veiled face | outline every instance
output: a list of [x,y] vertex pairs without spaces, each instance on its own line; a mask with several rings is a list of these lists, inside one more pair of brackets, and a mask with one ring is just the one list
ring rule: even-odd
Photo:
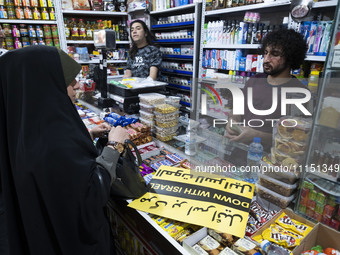
[[76,79],[75,79],[71,82],[72,83],[68,85],[67,89],[67,93],[73,103],[75,103],[76,99],[76,92],[80,87],[80,86]]

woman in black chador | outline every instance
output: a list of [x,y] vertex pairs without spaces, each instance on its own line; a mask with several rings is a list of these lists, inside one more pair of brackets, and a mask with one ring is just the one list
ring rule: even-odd
[[[116,177],[116,164],[120,153],[110,145],[105,147],[102,153],[99,157],[90,136],[67,92],[72,87],[76,86],[75,78],[81,67],[64,53],[53,47],[41,46],[31,46],[26,48],[10,51],[0,58],[0,162],[1,186],[3,193],[10,254],[55,255],[53,254],[74,255],[96,254],[101,255],[110,254],[110,227],[104,212],[104,208],[109,198],[110,184]],[[122,128],[112,128],[109,134],[109,141],[123,142],[128,136]]]

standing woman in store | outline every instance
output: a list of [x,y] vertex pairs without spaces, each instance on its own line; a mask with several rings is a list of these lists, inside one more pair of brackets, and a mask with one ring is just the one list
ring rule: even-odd
[[162,55],[160,51],[156,46],[152,45],[153,40],[155,39],[144,22],[140,20],[136,20],[130,23],[130,35],[132,43],[127,63],[127,67],[125,73],[124,78],[131,77],[137,77],[146,78],[150,80],[157,80],[159,70],[162,60]]
[[[0,175],[0,254],[3,255],[7,255],[9,254],[8,247],[8,243],[6,231],[5,216],[3,200],[2,193],[1,176],[1,172]],[[4,49],[3,48],[3,43],[5,38],[5,34],[0,25],[0,57],[6,52],[8,51]]]
[[[10,254],[21,255],[31,254],[66,255],[80,254],[85,255],[111,255],[110,227],[104,211],[110,195],[110,185],[116,176],[116,164],[120,153],[111,145],[106,146],[99,157],[88,132],[70,98],[71,92],[77,85],[75,78],[82,67],[64,52],[48,46],[32,46],[7,52],[0,59],[0,169]],[[128,137],[127,132],[121,128],[112,128],[108,136],[109,141],[123,143]]]

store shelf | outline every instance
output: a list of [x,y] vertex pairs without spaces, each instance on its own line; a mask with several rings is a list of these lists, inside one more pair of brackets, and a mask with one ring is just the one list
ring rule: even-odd
[[62,13],[65,14],[85,15],[100,16],[127,16],[128,14],[124,12],[117,12],[99,11],[95,11],[77,10],[62,10]]
[[326,179],[333,182],[337,182],[337,177],[336,177],[329,175],[328,174],[321,171],[322,172],[318,171],[311,171],[310,168],[308,168],[306,169],[308,174],[311,174],[317,176],[321,178]]
[[94,41],[92,40],[67,40],[67,42],[66,40],[67,44],[94,44]]
[[185,22],[173,23],[166,24],[152,25],[151,27],[152,29],[165,28],[175,28],[179,27],[179,28],[183,26],[192,26],[194,25],[194,21],[189,21]]
[[50,20],[30,20],[12,19],[0,19],[0,23],[17,24],[17,23],[24,24],[55,24],[56,26],[57,22],[58,21]]
[[180,100],[180,104],[188,107],[191,107],[191,104],[187,102],[181,101]]
[[131,10],[128,10],[127,14],[128,13],[129,14],[142,11],[145,11],[145,6],[144,8],[140,7],[141,8],[135,8]]
[[257,9],[277,8],[284,7],[282,6],[287,6],[287,8],[290,4],[290,1],[276,1],[274,2],[264,3],[247,5],[228,8],[218,10],[206,11],[205,16],[215,16],[223,14],[239,12],[248,11],[253,11]]
[[216,88],[221,88],[225,87],[225,85],[229,84],[233,84],[231,85],[236,86],[242,89],[244,88],[245,84],[235,83],[230,81],[230,79],[200,79],[199,82],[202,83],[206,83],[216,85],[217,83],[218,87]]
[[188,60],[193,60],[193,56],[183,55],[171,55],[163,54],[162,57],[167,59],[171,58],[169,59],[177,59],[181,60],[179,59]]
[[169,83],[168,86],[171,87],[182,90],[189,92],[191,91],[191,87],[185,86],[180,85],[176,84]]
[[338,197],[340,196],[340,183],[338,182],[331,181],[320,178],[313,177],[311,174],[307,175],[306,180],[314,185],[324,192],[325,192],[328,194]]
[[182,74],[187,75],[191,75],[192,77],[193,73],[192,71],[185,71],[174,69],[172,69],[162,68],[161,71],[171,73]]
[[326,58],[326,56],[321,56],[307,55],[305,59],[307,61],[314,61],[321,62],[325,62]]
[[195,4],[187,4],[189,5],[185,5],[176,7],[169,9],[158,11],[151,11],[150,13],[151,15],[160,14],[169,14],[170,17],[171,13],[175,12],[189,9],[193,9],[195,8]]
[[154,41],[157,43],[194,43],[194,39],[192,38],[188,39],[161,39]]
[[257,49],[261,47],[261,45],[259,44],[231,44],[227,45],[219,44],[207,44],[202,47],[205,49]]
[[[97,58],[96,60],[84,61],[78,60],[77,62],[80,64],[96,64],[100,62]],[[127,60],[108,60],[107,62],[108,64],[113,63],[127,63]]]
[[[94,41],[92,40],[67,40],[67,42],[66,40],[67,44],[94,44]],[[127,41],[116,41],[116,44],[128,44],[131,42]]]
[[323,1],[317,2],[313,2],[313,7],[312,7],[313,9],[318,8],[332,7],[336,7],[336,6],[338,2],[338,0],[331,0],[329,1]]

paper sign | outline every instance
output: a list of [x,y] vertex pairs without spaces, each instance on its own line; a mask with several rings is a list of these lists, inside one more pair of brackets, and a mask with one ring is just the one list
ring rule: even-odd
[[150,182],[150,190],[142,197],[131,202],[129,206],[135,209],[165,217],[180,221],[202,226],[214,229],[240,237],[244,237],[250,205],[254,191],[254,185],[249,183],[228,178],[224,178],[218,175],[208,174],[193,175],[189,169],[185,169],[162,166],[156,173]]

